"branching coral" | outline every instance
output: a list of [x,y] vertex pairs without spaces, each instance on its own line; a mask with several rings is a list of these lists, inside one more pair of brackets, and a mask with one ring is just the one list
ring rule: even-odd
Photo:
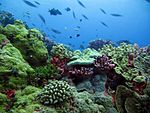
[[38,100],[45,105],[49,105],[62,104],[65,102],[69,101],[73,95],[72,92],[71,88],[67,82],[63,81],[59,81],[55,80],[56,81],[49,81],[49,84],[45,86],[41,92],[38,96]]

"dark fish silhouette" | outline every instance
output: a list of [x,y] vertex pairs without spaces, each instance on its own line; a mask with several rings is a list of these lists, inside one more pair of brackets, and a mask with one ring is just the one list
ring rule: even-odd
[[68,12],[72,10],[68,7],[64,9]]
[[106,27],[108,27],[108,25],[101,21],[101,24]]
[[108,14],[104,11],[106,10],[104,10],[100,8],[100,9],[103,14]]
[[56,38],[56,36],[52,35],[53,38]]
[[52,28],[51,31],[57,34],[61,34],[61,32],[57,30]]
[[72,36],[69,36],[69,38],[72,38]]
[[73,18],[76,19],[76,16],[74,10],[73,13]]
[[82,22],[82,19],[78,20],[81,22]]
[[1,6],[3,4],[1,3],[0,3]]
[[50,9],[47,11],[51,14],[49,15],[62,15],[62,13],[57,9],[52,8],[54,9]]
[[44,24],[46,24],[45,18],[40,14],[38,14],[39,18],[41,19]]
[[81,1],[77,0],[77,1],[79,4],[80,5],[84,8],[87,8],[85,6]]
[[109,14],[116,17],[122,17],[124,15],[118,14]]
[[30,13],[28,12],[25,13],[28,15],[30,15]]
[[76,37],[79,37],[80,35],[81,34],[77,34]]
[[30,2],[26,0],[23,0],[23,2],[32,7],[37,7],[37,6]]
[[83,14],[82,15],[87,21],[88,19],[88,17]]
[[150,0],[145,0],[145,1],[150,3]]
[[36,3],[38,5],[40,5],[40,3],[36,1],[33,2]]
[[34,26],[36,25],[32,23],[33,27]]

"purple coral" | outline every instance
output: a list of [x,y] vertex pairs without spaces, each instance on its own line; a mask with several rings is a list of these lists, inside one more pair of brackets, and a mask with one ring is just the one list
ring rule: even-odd
[[97,50],[101,48],[105,45],[108,44],[112,44],[113,45],[112,41],[108,40],[96,39],[98,40],[94,40],[90,42],[89,41],[88,48],[91,48]]

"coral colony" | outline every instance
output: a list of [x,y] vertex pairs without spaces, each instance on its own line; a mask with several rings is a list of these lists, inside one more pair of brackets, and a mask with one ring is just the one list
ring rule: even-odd
[[144,48],[140,48],[136,45],[122,43],[118,46],[114,46],[111,41],[96,40],[90,43],[89,47],[82,51],[78,50],[73,51],[64,45],[55,43],[45,38],[40,31],[34,28],[30,29],[25,26],[22,21],[18,20],[11,24],[0,26],[0,112],[5,113],[9,112],[16,113],[106,113],[110,112],[129,113],[150,113],[150,45]]

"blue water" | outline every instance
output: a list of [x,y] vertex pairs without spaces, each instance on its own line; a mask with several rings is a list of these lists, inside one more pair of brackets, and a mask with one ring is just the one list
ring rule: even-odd
[[[142,46],[147,46],[150,42],[150,4],[144,0],[80,0],[86,7],[86,8],[81,7],[76,0],[37,0],[41,5],[38,6],[38,8],[31,7],[26,4],[21,0],[1,0],[2,5],[0,7],[1,10],[9,11],[13,14],[16,19],[20,19],[26,22],[30,28],[35,27],[45,32],[49,38],[59,43],[69,44],[69,43],[76,47],[73,49],[78,49],[81,43],[82,44],[87,47],[88,42],[92,40],[100,38],[105,39],[109,39],[113,41],[124,40],[128,40],[134,43],[135,42]],[[59,9],[62,13],[62,15],[52,16],[49,14],[48,10],[53,8]],[[50,29],[52,28],[56,29],[62,32],[62,34],[54,34]],[[47,20],[45,25],[38,16],[39,13]],[[110,15],[111,13],[115,13],[123,15],[122,17],[115,17]],[[66,7],[70,7],[72,11],[69,12],[67,12],[64,10]],[[86,20],[80,15],[85,14],[90,20]],[[77,19],[74,19],[72,15],[73,10],[75,12]],[[104,9],[107,14],[103,14],[100,10],[100,8]],[[103,26],[100,22],[102,21],[108,25],[108,27]],[[76,26],[80,26],[81,28],[79,31],[75,31]],[[26,12],[30,12],[30,18],[27,17]],[[76,37],[76,34],[80,34],[80,37]],[[28,0],[33,3],[35,0]],[[56,38],[53,38],[52,35],[56,35]],[[84,19],[81,23],[79,19]],[[69,36],[74,37],[70,39]],[[35,23],[35,26],[31,25]]]

